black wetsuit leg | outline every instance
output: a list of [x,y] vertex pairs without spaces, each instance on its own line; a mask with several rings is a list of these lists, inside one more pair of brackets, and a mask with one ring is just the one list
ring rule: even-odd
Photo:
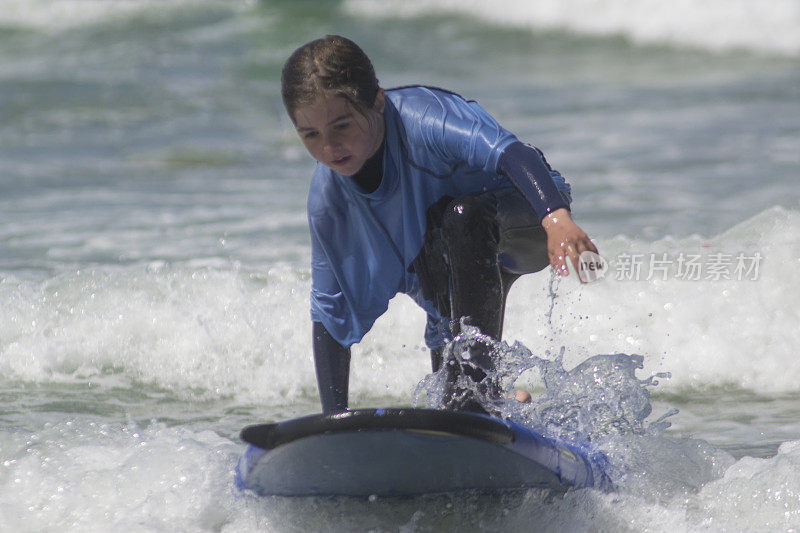
[[[496,339],[501,338],[504,304],[503,278],[497,256],[498,252],[499,233],[494,210],[490,204],[475,196],[465,196],[451,202],[443,214],[441,227],[450,273],[449,283],[451,320],[451,330],[455,336],[461,331],[460,319],[466,317],[465,322],[476,327],[484,334]],[[486,346],[478,344],[470,347],[470,356],[467,363],[454,359],[446,361],[449,386],[445,395],[447,408],[482,412],[486,412],[470,393],[453,386],[459,375],[466,375],[479,384],[477,389],[490,396],[498,395],[498,387],[484,378],[494,367]]]
[[[496,210],[496,219],[499,230],[498,259],[503,274],[513,281],[524,274],[537,272],[549,266],[549,259],[547,247],[547,234],[539,222],[538,217],[526,199],[514,189],[507,189],[493,193],[493,199]],[[564,200],[569,202],[569,193],[563,193]],[[510,283],[505,283],[504,288],[507,293],[510,287]]]
[[443,348],[438,348],[432,349],[430,350],[432,369],[433,372],[437,372],[441,368],[442,362],[442,356]]
[[[456,198],[445,197],[428,210],[426,238],[421,252],[410,268],[418,274],[423,297],[434,303],[440,315],[452,318],[451,331],[453,335],[458,334],[460,318],[465,316],[484,333],[499,340],[502,335],[505,302],[511,286],[520,275],[544,269],[549,263],[545,232],[538,221],[538,217],[524,196],[513,188]],[[432,362],[436,363],[438,355],[432,353]]]
[[[458,335],[461,317],[469,317],[468,322],[496,340],[501,340],[506,300],[512,285],[522,274],[540,271],[549,265],[546,233],[539,223],[538,216],[524,196],[513,188],[445,200],[431,207],[428,213],[426,239],[421,253],[412,266],[419,276],[423,297],[434,302],[441,316],[450,316],[452,334]],[[443,361],[443,349],[431,350],[432,367],[435,372],[445,363],[448,367],[448,381],[454,384],[460,374],[464,374],[480,384],[487,374],[478,368],[460,364],[455,361]],[[493,369],[493,363],[480,346],[476,346],[469,358],[485,370]],[[474,401],[449,403],[448,408],[480,410]],[[458,396],[460,392],[452,387],[447,396]],[[570,198],[564,193],[564,201],[569,202]],[[487,388],[493,385],[484,383]]]
[[522,274],[540,271],[549,264],[545,231],[538,223],[535,213],[522,195],[515,188],[473,196],[465,196],[450,202],[442,217],[442,244],[447,260],[449,275],[448,292],[452,334],[458,335],[461,317],[469,317],[468,323],[477,327],[485,334],[497,340],[502,338],[505,304],[511,286]]
[[312,325],[314,359],[319,390],[323,413],[330,414],[347,410],[348,405],[349,372],[351,353],[350,349],[343,346],[333,338],[322,323],[314,321]]
[[[482,332],[497,340],[501,339],[506,301],[511,285],[523,274],[542,270],[549,264],[546,235],[528,201],[515,188],[459,198],[449,202],[438,220],[440,229],[431,231],[431,235],[438,237],[425,245],[425,253],[433,256],[435,249],[444,255],[448,282],[444,285],[440,280],[434,283],[438,310],[450,315],[453,335],[459,334],[461,317],[468,317],[467,323],[477,326]],[[432,368],[437,371],[444,362],[448,365],[448,381],[454,383],[460,374],[467,375],[487,391],[496,392],[496,386],[490,383],[482,383],[488,370],[493,370],[494,366],[484,346],[474,346],[469,357],[478,367],[460,364],[456,361],[442,362],[442,349],[431,351]],[[452,409],[482,410],[475,401],[467,398],[447,404]],[[430,262],[420,271],[437,273],[435,262]],[[451,387],[446,397],[457,397],[463,392]],[[440,293],[444,290],[448,296],[445,300]],[[440,305],[443,300],[449,305]]]
[[460,329],[459,318],[470,317],[470,324],[479,328],[481,332],[496,339],[501,337],[503,314],[503,291],[500,267],[497,256],[498,252],[499,233],[494,213],[489,210],[487,204],[476,196],[465,196],[451,202],[443,215],[442,224],[443,237],[447,251],[450,274],[450,294],[451,328],[454,335],[458,334]]

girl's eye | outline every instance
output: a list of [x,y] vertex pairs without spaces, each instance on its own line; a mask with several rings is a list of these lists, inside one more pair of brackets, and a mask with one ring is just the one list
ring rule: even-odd
[[311,139],[318,135],[318,133],[316,132],[308,132],[303,134],[303,139]]
[[334,127],[335,130],[341,131],[347,129],[350,125],[349,121],[344,123],[337,123]]

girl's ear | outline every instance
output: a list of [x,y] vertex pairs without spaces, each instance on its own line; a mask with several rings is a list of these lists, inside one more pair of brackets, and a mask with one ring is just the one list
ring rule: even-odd
[[376,94],[375,101],[374,99],[373,109],[379,113],[383,113],[385,106],[385,92],[383,88],[379,88]]

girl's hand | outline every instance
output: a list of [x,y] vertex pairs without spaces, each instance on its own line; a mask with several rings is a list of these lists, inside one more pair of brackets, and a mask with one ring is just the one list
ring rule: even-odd
[[597,248],[584,231],[572,221],[570,214],[567,209],[561,208],[547,215],[542,221],[542,225],[547,234],[547,246],[551,267],[562,276],[568,276],[567,258],[571,259],[576,272],[579,271],[579,255],[587,250],[598,254]]

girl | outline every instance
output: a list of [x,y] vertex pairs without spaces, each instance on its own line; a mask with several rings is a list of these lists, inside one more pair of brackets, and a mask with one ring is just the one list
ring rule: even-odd
[[[549,264],[563,275],[568,275],[567,258],[577,267],[579,253],[598,250],[569,215],[570,187],[559,173],[551,169],[538,149],[522,143],[475,103],[445,90],[417,85],[386,90],[380,87],[370,60],[354,42],[339,36],[328,36],[299,47],[286,62],[282,74],[282,99],[303,143],[318,164],[309,189],[308,214],[312,245],[311,311],[315,365],[323,413],[347,410],[350,346],[360,341],[399,291],[409,295],[427,312],[426,343],[431,350],[433,371],[440,369],[443,344],[459,332],[462,318],[496,340],[501,337],[506,296],[512,283],[522,274],[539,271]],[[448,408],[481,409],[461,391],[454,391]],[[460,370],[479,383],[486,373],[454,366],[451,381]],[[486,371],[492,364],[478,352],[475,358]]]

